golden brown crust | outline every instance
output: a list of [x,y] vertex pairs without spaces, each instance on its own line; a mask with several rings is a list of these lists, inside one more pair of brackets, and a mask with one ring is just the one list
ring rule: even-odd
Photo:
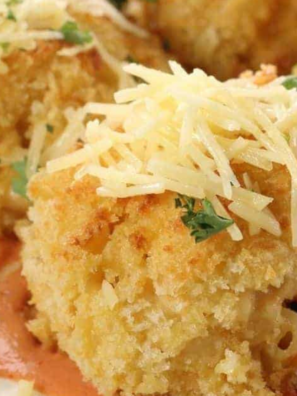
[[132,15],[141,24],[161,34],[166,44],[182,63],[191,67],[200,67],[222,79],[237,77],[239,73],[247,69],[257,70],[263,62],[277,65],[281,74],[288,74],[293,66],[297,61],[296,41],[297,35],[295,27],[297,22],[297,6],[295,0],[266,0],[255,2],[248,0],[215,0],[211,1],[203,0],[159,0],[154,4],[147,4],[141,0],[130,0],[127,9],[128,15]]
[[261,64],[260,69],[260,70],[254,73],[252,71],[248,70],[240,74],[240,78],[248,79],[253,83],[259,86],[265,85],[275,80],[278,76],[277,68],[275,65],[271,65]]
[[[273,375],[282,377],[289,357],[296,355],[296,337],[295,314],[283,306],[283,301],[294,298],[297,256],[291,245],[289,213],[290,197],[290,178],[285,168],[278,166],[270,173],[242,165],[234,169],[238,178],[247,170],[253,181],[258,181],[264,193],[275,197],[271,207],[284,231],[280,239],[263,232],[251,238],[243,221],[238,223],[244,234],[243,242],[233,242],[225,231],[197,245],[181,221],[180,212],[174,205],[174,194],[168,193],[161,195],[118,200],[99,197],[94,193],[99,181],[88,177],[73,184],[73,171],[65,171],[50,175],[38,174],[31,183],[30,192],[34,205],[30,212],[31,225],[20,227],[19,232],[25,244],[23,254],[25,275],[42,320],[36,319],[31,326],[37,336],[41,335],[44,319],[61,346],[80,367],[85,376],[107,395],[121,388],[126,394],[169,393],[174,396],[201,395],[235,395],[258,396],[277,395],[270,389],[280,390],[280,384],[272,381]],[[110,283],[117,302],[102,287],[103,279]],[[294,340],[287,346],[281,340],[289,330]]]

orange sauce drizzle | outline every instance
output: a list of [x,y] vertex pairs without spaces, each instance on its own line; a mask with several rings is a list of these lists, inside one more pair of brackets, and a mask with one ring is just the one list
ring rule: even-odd
[[[35,382],[35,388],[47,396],[98,396],[97,392],[91,384],[84,382],[81,373],[74,363],[70,360],[68,356],[59,351],[57,352],[46,349],[30,334],[26,327],[26,322],[25,313],[27,306],[27,302],[30,297],[25,280],[21,275],[21,270],[18,269],[0,279],[0,377],[17,380],[24,379]],[[16,241],[0,239],[0,270],[19,259],[20,244]]]

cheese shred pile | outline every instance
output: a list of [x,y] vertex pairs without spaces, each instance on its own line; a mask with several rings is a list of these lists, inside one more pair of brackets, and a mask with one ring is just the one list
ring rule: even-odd
[[[248,222],[251,235],[256,234],[262,229],[276,236],[281,236],[280,224],[268,207],[273,199],[262,194],[258,185],[254,185],[248,174],[244,174],[244,185],[239,182],[231,166],[235,163],[246,163],[267,171],[272,170],[274,163],[285,165],[290,173],[292,180],[292,223],[293,245],[297,247],[297,167],[296,152],[297,130],[295,126],[297,118],[297,90],[286,90],[281,84],[283,79],[279,78],[263,86],[257,86],[248,78],[232,80],[222,83],[198,69],[189,74],[176,62],[170,62],[171,74],[153,70],[137,64],[131,64],[124,67],[125,72],[144,81],[136,87],[122,90],[115,94],[116,104],[105,104],[89,103],[77,113],[52,152],[46,167],[49,173],[60,171],[71,167],[78,167],[74,179],[79,180],[88,174],[100,180],[97,192],[99,196],[121,198],[150,194],[161,194],[167,190],[200,199],[208,198],[219,215],[230,219],[229,211]],[[78,150],[59,157],[62,152],[54,152],[64,145],[64,152],[71,149],[70,143],[74,136],[84,141],[84,146]],[[241,240],[243,236],[239,227],[235,224],[227,229],[233,240]],[[100,118],[88,122],[83,127],[83,120],[88,114]],[[221,202],[221,197],[228,200],[228,212]]]

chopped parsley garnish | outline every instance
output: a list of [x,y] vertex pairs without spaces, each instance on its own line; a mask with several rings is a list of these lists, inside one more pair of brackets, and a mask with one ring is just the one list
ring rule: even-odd
[[[127,0],[109,0],[110,3],[114,5],[117,9],[121,10],[123,7],[127,2]],[[155,3],[159,0],[142,0],[149,3]]]
[[146,82],[141,78],[137,76],[132,76],[134,80],[136,83],[137,84],[142,84]]
[[129,63],[134,63],[138,64],[140,62],[136,62],[138,61],[131,55],[129,55],[126,57],[126,61]]
[[71,21],[68,21],[61,27],[60,32],[63,34],[65,41],[69,43],[81,45],[89,43],[92,41],[92,36],[90,32],[88,31],[83,31],[79,30],[78,26],[75,22]]
[[[126,58],[126,60],[128,63],[132,63],[139,64],[139,63],[132,55],[128,55]],[[145,81],[141,78],[137,76],[132,76],[135,82],[138,84],[144,83]]]
[[110,0],[108,1],[116,7],[116,8],[121,9],[122,9],[122,8],[125,4],[128,1],[126,0]]
[[11,165],[12,169],[16,172],[16,176],[12,178],[12,188],[13,192],[25,198],[27,198],[27,197],[26,193],[28,180],[26,174],[26,165],[27,161],[25,158],[24,160],[15,162]]
[[4,42],[2,43],[0,43],[0,46],[3,50],[5,54],[8,50],[10,45],[10,43]]
[[290,143],[290,135],[288,134],[283,134],[284,139],[288,142],[286,143]]
[[284,80],[282,84],[286,89],[290,90],[296,88],[297,88],[297,76],[290,76],[288,77]]
[[54,132],[54,128],[53,125],[49,124],[46,124],[46,128],[47,132],[52,133]]
[[7,4],[8,6],[20,4],[24,1],[22,0],[10,0]]
[[183,208],[184,214],[180,217],[185,226],[191,230],[191,234],[194,238],[196,243],[201,242],[231,226],[235,222],[231,219],[227,219],[217,215],[210,201],[206,199],[202,199],[202,207],[199,211],[195,211],[195,199],[184,195],[179,195],[179,197],[175,199],[175,208]]
[[163,40],[162,45],[162,46],[165,52],[166,50],[166,52],[170,51],[171,47],[170,42],[167,38]]
[[6,19],[7,18],[9,20],[16,21],[16,18],[14,14],[11,9],[9,9],[7,15]]

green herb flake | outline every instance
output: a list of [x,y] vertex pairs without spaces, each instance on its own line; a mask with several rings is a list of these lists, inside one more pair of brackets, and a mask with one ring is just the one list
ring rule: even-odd
[[[121,10],[127,2],[127,0],[110,0],[108,1],[118,9]],[[142,0],[148,3],[155,3],[159,0]]]
[[285,134],[284,132],[283,136],[287,143],[289,144],[290,142],[290,135],[289,134]]
[[4,42],[2,43],[0,43],[0,47],[3,49],[4,53],[8,53],[7,52],[10,46],[10,43]]
[[119,9],[119,10],[123,8],[123,7],[127,2],[127,0],[109,0],[109,2],[113,5],[118,9]]
[[180,198],[176,198],[175,201],[175,208],[179,208],[182,207],[182,202]]
[[227,219],[217,215],[210,201],[206,199],[202,199],[202,207],[199,211],[195,211],[195,199],[193,198],[182,195],[178,195],[180,196],[175,200],[175,208],[182,208],[184,213],[181,217],[181,219],[185,226],[191,230],[191,234],[194,238],[196,243],[201,242],[218,233],[226,229],[235,222],[231,219]]
[[297,77],[295,76],[290,76],[288,77],[284,80],[282,84],[285,88],[289,90],[294,89],[296,89],[297,87]]
[[7,2],[7,4],[8,6],[20,4],[24,1],[22,0],[11,0]]
[[15,21],[17,20],[12,10],[10,9],[9,8],[7,15],[7,17],[6,17],[8,20]]
[[171,48],[170,42],[167,38],[165,39],[164,39],[162,43],[162,48],[163,46],[164,51],[169,52]]
[[136,62],[138,61],[131,55],[129,55],[126,57],[126,61],[129,63],[134,63],[138,64],[140,62]]
[[26,174],[26,167],[27,161],[25,158],[24,160],[15,162],[11,165],[12,169],[16,172],[16,176],[12,178],[12,184],[11,184],[13,192],[23,197],[28,199],[26,193],[28,180]]
[[134,81],[135,81],[136,84],[142,84],[146,82],[141,78],[137,76],[132,76]]
[[49,124],[46,124],[46,128],[47,132],[48,132],[52,134],[54,132],[54,128],[53,125]]
[[69,43],[81,45],[89,43],[92,41],[92,36],[90,32],[88,31],[83,31],[79,30],[78,26],[75,22],[71,21],[67,21],[61,28],[60,31],[63,35],[64,36],[64,40]]
[[[132,55],[128,55],[126,58],[126,62],[131,63],[139,64],[139,63]],[[134,80],[137,84],[140,84],[146,82],[141,78],[136,76],[132,76]]]

